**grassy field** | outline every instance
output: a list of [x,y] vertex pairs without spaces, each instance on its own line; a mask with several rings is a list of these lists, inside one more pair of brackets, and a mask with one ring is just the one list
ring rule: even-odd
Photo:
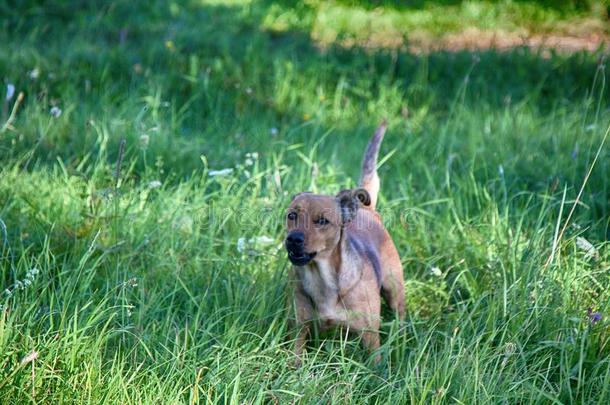
[[[309,1],[298,3],[278,0],[175,2],[32,0],[0,6],[0,70],[5,90],[0,125],[0,403],[413,403],[608,403],[610,399],[610,243],[610,140],[604,142],[610,120],[609,73],[603,51],[569,53],[521,47],[505,51],[454,49],[410,50],[409,41],[436,41],[444,32],[459,36],[473,27],[484,33],[573,35],[574,27],[607,36],[608,3],[589,1],[413,1]],[[293,194],[304,189],[328,194],[356,184],[362,151],[374,128],[385,117],[390,127],[382,148],[380,211],[401,255],[405,271],[408,317],[402,324],[386,313],[382,329],[382,363],[375,367],[356,341],[333,334],[314,338],[300,370],[291,368],[293,329],[287,284],[288,263],[282,248],[284,210]]]

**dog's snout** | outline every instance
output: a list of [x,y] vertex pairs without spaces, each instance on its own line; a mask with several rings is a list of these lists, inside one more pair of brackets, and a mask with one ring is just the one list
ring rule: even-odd
[[303,232],[293,232],[288,235],[286,239],[287,243],[292,245],[299,246],[303,246],[304,244],[305,236]]

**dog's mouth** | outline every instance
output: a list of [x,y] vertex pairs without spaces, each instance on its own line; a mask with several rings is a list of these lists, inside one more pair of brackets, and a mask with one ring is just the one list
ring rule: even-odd
[[288,257],[291,262],[295,265],[299,266],[303,266],[310,262],[316,256],[316,252],[311,253],[301,252],[298,253],[288,250]]

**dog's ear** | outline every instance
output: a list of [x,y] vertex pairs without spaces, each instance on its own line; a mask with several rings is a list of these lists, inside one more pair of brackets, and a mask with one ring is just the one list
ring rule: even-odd
[[371,199],[370,195],[366,189],[362,188],[358,188],[358,189],[353,190],[353,195],[365,206],[370,206],[371,204]]
[[355,216],[360,204],[367,206],[371,205],[371,199],[369,193],[362,188],[351,190],[341,190],[336,196],[339,205],[341,210],[342,220],[344,224],[352,220]]

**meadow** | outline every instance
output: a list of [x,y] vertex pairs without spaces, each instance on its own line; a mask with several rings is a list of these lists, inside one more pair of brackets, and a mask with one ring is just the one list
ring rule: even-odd
[[[442,35],[573,36],[608,38],[610,5],[602,1],[285,1],[281,0],[137,1],[30,0],[0,6],[0,72],[3,82],[0,136],[0,403],[397,403],[557,403],[608,403],[610,399],[610,139],[610,98],[606,48],[584,51],[518,46],[500,50],[486,47],[462,48]],[[400,322],[384,311],[380,365],[374,365],[357,340],[334,334],[314,337],[300,369],[291,368],[294,331],[287,277],[289,266],[282,246],[285,209],[294,193],[306,190],[332,194],[356,184],[363,147],[382,118],[389,123],[379,166],[382,188],[378,207],[401,255],[405,273],[407,320]]]

